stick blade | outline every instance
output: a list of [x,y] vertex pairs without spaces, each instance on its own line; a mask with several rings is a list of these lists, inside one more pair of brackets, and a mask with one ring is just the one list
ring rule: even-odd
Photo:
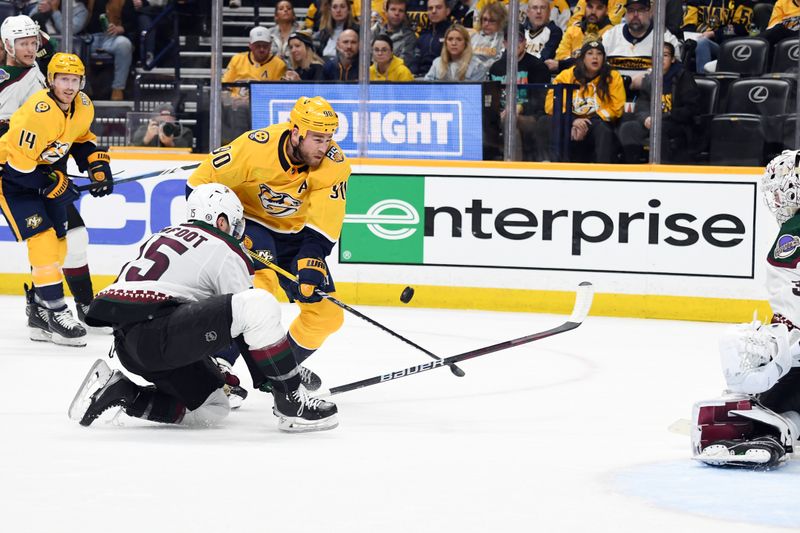
[[585,281],[580,283],[576,292],[576,297],[572,312],[572,313],[567,321],[579,324],[585,320],[589,313],[593,302],[594,290],[593,284],[587,281]]

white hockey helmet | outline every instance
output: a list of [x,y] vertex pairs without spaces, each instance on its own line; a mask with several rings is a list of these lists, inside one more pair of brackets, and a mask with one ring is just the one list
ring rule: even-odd
[[37,37],[37,49],[40,44],[40,28],[37,22],[33,21],[29,16],[22,15],[10,16],[5,19],[0,26],[0,38],[2,39],[4,48],[7,54],[16,58],[15,51],[15,43],[16,39],[28,37]]
[[800,164],[800,150],[785,150],[769,162],[760,181],[760,188],[767,206],[780,224],[784,223],[795,215],[800,209],[800,177],[798,173],[798,164]]
[[234,192],[226,186],[218,183],[199,184],[187,198],[186,209],[187,220],[194,220],[203,222],[214,226],[220,214],[226,216],[230,227],[229,234],[238,240],[242,238],[244,231],[244,212],[242,204]]

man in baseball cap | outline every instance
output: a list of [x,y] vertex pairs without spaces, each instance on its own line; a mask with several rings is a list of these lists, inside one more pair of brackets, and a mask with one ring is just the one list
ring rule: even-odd
[[[267,29],[258,25],[250,30],[248,51],[238,53],[232,57],[222,77],[222,84],[235,82],[279,80],[284,76],[287,68],[285,62],[272,51],[272,39]],[[244,131],[240,124],[249,124],[249,94],[248,87],[239,86],[228,88],[223,85],[223,103],[226,108],[223,118],[223,139],[224,143],[235,138]],[[238,128],[238,131],[229,131],[229,127]]]

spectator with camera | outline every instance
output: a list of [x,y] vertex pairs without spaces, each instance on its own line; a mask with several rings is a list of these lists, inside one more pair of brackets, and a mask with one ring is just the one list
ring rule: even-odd
[[139,146],[162,147],[186,147],[191,148],[193,144],[193,135],[191,129],[182,126],[176,117],[172,105],[166,104],[158,109],[148,122],[140,127],[134,132],[132,141],[133,145]]

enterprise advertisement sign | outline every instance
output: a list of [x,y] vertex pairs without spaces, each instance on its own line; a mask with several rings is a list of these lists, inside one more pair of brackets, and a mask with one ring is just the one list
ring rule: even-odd
[[[370,84],[368,110],[368,156],[390,158],[396,157],[477,160],[482,160],[482,104],[480,84],[457,84],[457,90],[454,85],[405,83],[399,84]],[[251,88],[251,108],[253,128],[260,128],[288,120],[290,110],[300,96],[322,96],[329,101],[339,116],[340,126],[334,138],[348,156],[356,156],[360,121],[359,112],[359,88],[358,84],[252,83]]]
[[349,180],[347,212],[340,245],[340,263],[371,263],[533,269],[743,278],[754,278],[756,183],[738,182],[541,178],[537,177],[513,178],[504,177],[356,175]]

